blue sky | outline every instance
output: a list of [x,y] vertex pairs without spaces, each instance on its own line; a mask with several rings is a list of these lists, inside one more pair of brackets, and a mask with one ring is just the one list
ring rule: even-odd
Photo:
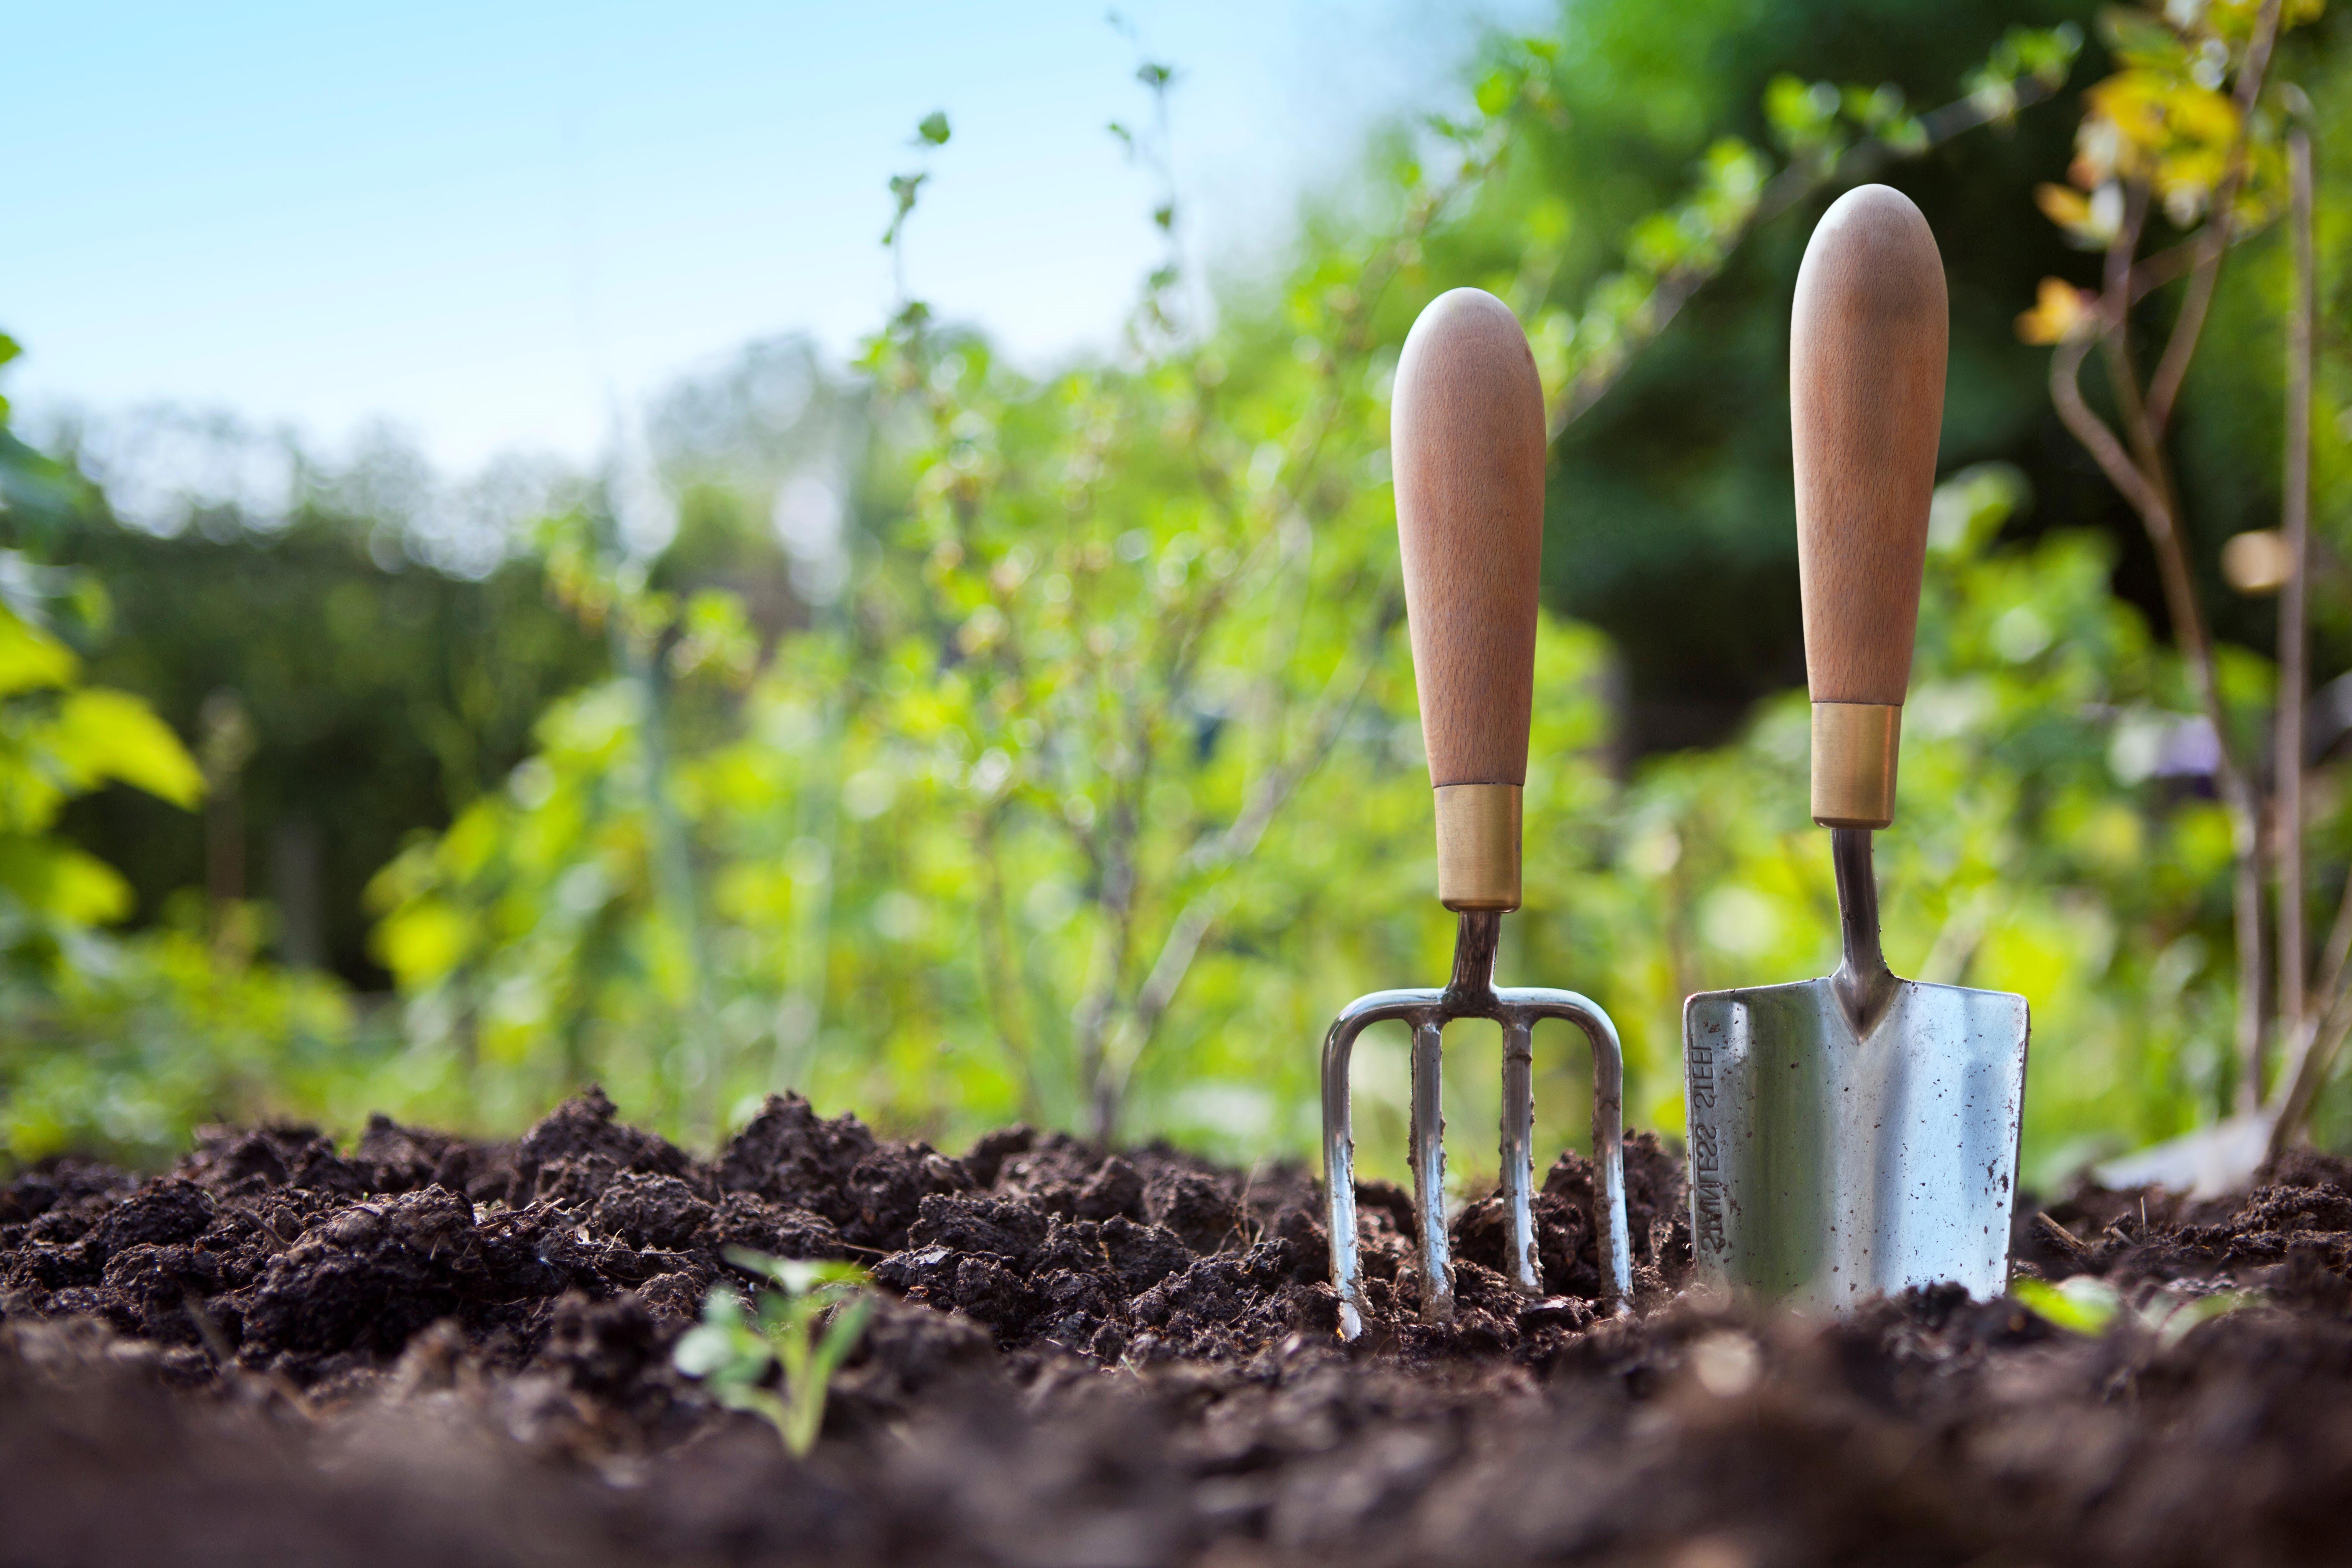
[[[1032,362],[1108,341],[1158,247],[1146,218],[1151,190],[1103,128],[1144,112],[1136,43],[1108,26],[1102,0],[881,5],[58,5],[16,10],[0,121],[13,165],[0,222],[0,325],[27,345],[10,388],[30,408],[74,405],[103,415],[163,399],[293,426],[331,449],[370,420],[388,419],[453,470],[515,447],[587,456],[604,438],[607,384],[631,400],[757,336],[803,329],[840,351],[879,321],[891,300],[886,180],[916,163],[911,128],[935,108],[953,121],[908,251],[911,287],[950,316],[978,321]],[[1123,5],[1146,51],[1180,68],[1175,144],[1196,249],[1213,264],[1244,267],[1279,244],[1300,191],[1346,175],[1373,123],[1400,110],[1442,104],[1482,16],[1525,25],[1548,10],[1534,0],[1445,6],[1428,0],[1193,0]]]

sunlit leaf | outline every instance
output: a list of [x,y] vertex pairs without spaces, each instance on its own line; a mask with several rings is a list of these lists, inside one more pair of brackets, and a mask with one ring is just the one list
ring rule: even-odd
[[86,925],[111,923],[131,912],[132,890],[119,872],[84,851],[51,840],[19,834],[0,836],[0,884],[23,906],[51,919]]
[[1475,100],[1480,112],[1490,117],[1502,113],[1510,104],[1517,92],[1518,83],[1514,75],[1506,68],[1496,68],[1484,76],[1477,84],[1475,94]]
[[44,629],[31,625],[11,611],[0,606],[0,695],[60,686],[73,679],[79,668],[79,660],[60,640]]
[[2074,1333],[2093,1338],[2105,1333],[2116,1319],[2121,1300],[2112,1285],[2090,1275],[2076,1275],[2054,1286],[2040,1279],[2021,1279],[2012,1283],[2011,1293],[2031,1310],[2054,1326]]
[[53,742],[61,756],[89,778],[124,783],[184,809],[201,801],[205,788],[202,772],[175,734],[143,700],[124,691],[89,687],[71,692],[59,703]]

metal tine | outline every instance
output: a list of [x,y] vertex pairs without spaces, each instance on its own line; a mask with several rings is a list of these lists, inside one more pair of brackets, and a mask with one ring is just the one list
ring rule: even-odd
[[1577,1025],[1591,1041],[1594,1072],[1594,1163],[1601,1224],[1598,1245],[1606,1303],[1621,1310],[1630,1297],[1630,1251],[1622,1165],[1622,1054],[1616,1032],[1606,1013],[1579,994],[1545,988],[1495,989],[1492,979],[1500,911],[1477,910],[1460,915],[1453,976],[1445,989],[1382,991],[1360,998],[1336,1018],[1324,1043],[1322,1075],[1327,1218],[1343,1340],[1360,1337],[1362,1325],[1349,1073],[1355,1039],[1372,1022],[1403,1021],[1412,1028],[1412,1156],[1424,1322],[1445,1321],[1453,1315],[1453,1283],[1444,1201],[1442,1032],[1445,1023],[1465,1016],[1496,1021],[1504,1029],[1502,1136],[1503,1193],[1509,1216],[1514,1285],[1529,1296],[1541,1292],[1532,1215],[1532,1025],[1541,1017],[1559,1017]]
[[1449,1321],[1454,1310],[1444,1205],[1444,1119],[1442,1102],[1442,1034],[1444,1022],[1451,1016],[1442,997],[1434,1013],[1415,1021],[1412,1046],[1409,1144],[1423,1282],[1422,1317],[1424,1321]]
[[1533,1157],[1532,1024],[1524,1019],[1504,1025],[1500,1156],[1502,1190],[1509,1217],[1513,1284],[1531,1297],[1541,1293],[1540,1273],[1536,1250],[1532,1205],[1534,1174]]

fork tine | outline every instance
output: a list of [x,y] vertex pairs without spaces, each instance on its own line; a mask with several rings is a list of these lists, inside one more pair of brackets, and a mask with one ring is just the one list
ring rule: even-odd
[[1421,1317],[1423,1323],[1445,1322],[1454,1317],[1454,1299],[1445,1212],[1444,1131],[1442,1100],[1442,1018],[1433,1017],[1416,1023],[1412,1047],[1411,1152],[1423,1286]]
[[1401,1018],[1417,1022],[1438,1005],[1438,992],[1422,990],[1377,993],[1360,998],[1339,1015],[1327,1033],[1321,1061],[1321,1084],[1327,1227],[1334,1288],[1339,1299],[1339,1334],[1343,1341],[1355,1341],[1363,1331],[1349,1078],[1355,1039],[1370,1023]]
[[1532,1021],[1517,1016],[1505,1023],[1502,1068],[1501,1167],[1502,1192],[1509,1219],[1510,1260],[1514,1284],[1528,1296],[1542,1294],[1537,1257],[1532,1210],[1533,1152]]

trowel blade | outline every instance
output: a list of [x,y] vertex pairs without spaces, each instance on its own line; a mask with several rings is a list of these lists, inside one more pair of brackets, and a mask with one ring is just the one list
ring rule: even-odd
[[1801,983],[1695,994],[1685,1003],[1685,1038],[1694,1256],[1700,1281],[1810,1310],[1839,1311],[1913,1286],[1956,1282],[1981,1300],[2005,1290],[2029,1028],[2029,1008],[2022,995],[1904,981],[1869,1034],[1858,1037],[1827,978]]

